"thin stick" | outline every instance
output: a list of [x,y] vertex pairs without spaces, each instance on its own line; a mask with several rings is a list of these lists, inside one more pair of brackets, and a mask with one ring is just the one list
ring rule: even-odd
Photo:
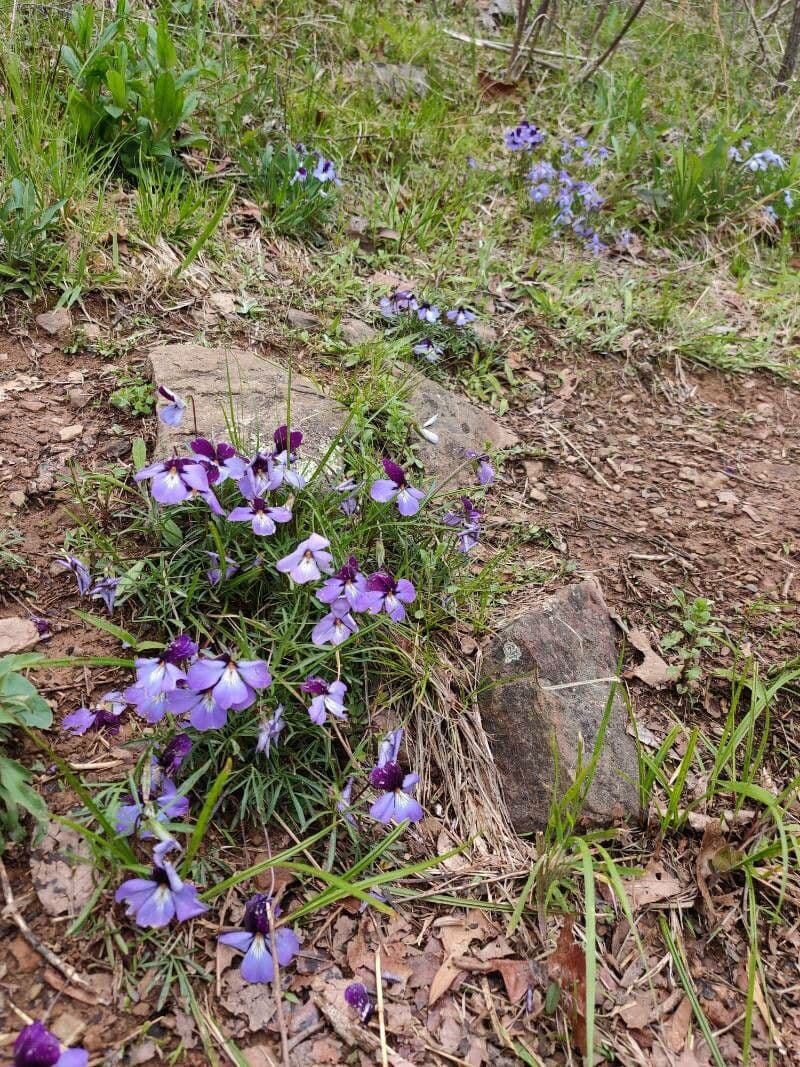
[[644,6],[646,0],[638,0],[638,2],[618,33],[601,55],[586,68],[584,72],[578,79],[577,84],[581,84],[587,80],[590,76],[598,70],[617,48]]
[[281,1042],[282,1056],[284,1067],[291,1067],[289,1055],[288,1035],[282,1001],[282,994],[279,963],[276,944],[273,906],[271,898],[266,905],[269,928],[273,966],[273,994],[275,999],[277,1016]]
[[[62,960],[50,949],[35,937],[17,907],[10,882],[2,859],[0,859],[0,878],[6,905],[4,911],[12,918],[27,942],[53,967],[66,977],[68,981],[95,994],[96,992],[88,981],[69,964]],[[108,1000],[97,996],[98,1003],[108,1004]]]
[[579,456],[604,486],[613,492],[612,487],[602,474],[591,462],[577,446],[554,424],[548,422],[547,425],[555,431],[575,454]]
[[376,990],[377,1009],[379,1025],[381,1060],[382,1067],[388,1067],[389,1062],[386,1038],[381,967],[380,948],[377,948],[375,955],[375,968]]

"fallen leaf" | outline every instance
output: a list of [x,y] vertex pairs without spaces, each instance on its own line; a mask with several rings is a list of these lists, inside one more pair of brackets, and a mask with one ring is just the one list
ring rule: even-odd
[[624,880],[630,903],[633,909],[640,909],[648,905],[657,903],[678,896],[685,888],[678,878],[668,872],[664,866],[657,861],[653,861],[648,867],[644,875]]
[[583,1055],[587,1055],[585,1010],[586,990],[586,961],[584,951],[574,938],[574,916],[568,915],[565,919],[555,949],[548,958],[548,970],[551,978],[558,982],[567,1004],[570,1017],[572,1034],[579,1049]]
[[692,1010],[691,1003],[687,997],[683,997],[677,1008],[663,1029],[664,1041],[668,1048],[675,1053],[680,1053],[684,1047],[692,1017]]
[[255,1032],[265,1029],[275,1015],[275,1002],[268,987],[261,985],[247,982],[242,979],[240,969],[236,967],[228,970],[223,977],[221,1003],[232,1015],[241,1016],[247,1019],[249,1030]]
[[673,677],[668,664],[653,650],[649,637],[642,629],[630,629],[627,634],[627,641],[635,649],[643,655],[642,663],[626,671],[623,677],[636,677],[652,688],[662,688],[671,683]]
[[428,998],[428,1007],[432,1007],[451,986],[457,977],[463,971],[456,964],[452,958],[448,956],[443,963],[434,976],[430,986]]
[[38,897],[45,911],[52,916],[66,913],[72,916],[77,915],[91,897],[94,890],[94,870],[87,843],[76,831],[52,821],[40,845],[31,852],[30,864],[32,881]]

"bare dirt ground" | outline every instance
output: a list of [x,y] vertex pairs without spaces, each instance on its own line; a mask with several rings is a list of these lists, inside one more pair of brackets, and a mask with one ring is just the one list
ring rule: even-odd
[[[714,599],[720,620],[767,665],[796,654],[800,556],[800,484],[797,479],[800,413],[796,391],[763,377],[731,380],[664,367],[646,376],[616,361],[589,355],[555,375],[548,369],[542,395],[511,416],[530,458],[514,460],[502,478],[506,501],[514,513],[550,532],[553,569],[598,574],[612,610],[655,640],[666,628],[665,609],[674,586]],[[360,1027],[342,1008],[342,990],[350,980],[371,980],[378,949],[387,983],[386,1026],[393,1064],[502,1064],[519,1062],[511,1048],[518,1039],[546,1065],[576,1062],[546,996],[553,980],[567,984],[576,949],[568,922],[557,947],[504,936],[504,917],[452,909],[404,909],[393,919],[361,913],[356,903],[338,908],[307,930],[285,1008],[292,1064],[375,1064],[380,1056],[376,1029]],[[113,645],[75,618],[72,579],[51,566],[69,523],[63,478],[71,461],[93,467],[125,459],[144,423],[123,417],[105,402],[113,384],[113,364],[85,352],[65,354],[53,338],[22,330],[0,338],[0,456],[0,526],[20,532],[25,569],[0,573],[0,615],[33,614],[49,619],[54,637],[40,649],[56,655],[95,654]],[[98,1064],[178,1062],[211,1063],[185,1001],[160,1000],[145,978],[129,1000],[119,1002],[126,957],[107,940],[125,935],[109,900],[99,906],[108,918],[68,938],[69,916],[47,914],[23,848],[13,848],[5,857],[15,904],[0,915],[0,935],[7,950],[0,959],[0,1031],[9,1035],[25,1016],[46,1017],[62,1039],[81,1041]],[[698,905],[697,870],[706,840],[701,824],[685,846],[652,841],[653,863],[636,906],[638,930],[651,959],[641,960],[624,917],[601,927],[598,1019],[614,1062],[694,1067],[711,1061],[658,940],[658,916]],[[738,896],[721,879],[714,888],[715,913],[698,920],[696,940],[685,947],[705,1011],[731,1064],[740,1063],[738,1036],[748,952]],[[268,990],[243,985],[227,951],[216,946],[216,927],[200,921],[195,936],[206,951],[207,971],[199,993],[202,1011],[243,1049],[251,1067],[281,1062],[275,1001]],[[797,926],[777,931],[765,968],[783,1030],[786,1062],[800,1062],[800,1002],[796,976]],[[668,722],[698,715],[712,727],[721,705],[711,686],[693,708],[634,679],[632,699],[645,724],[661,737]],[[130,726],[112,744],[50,736],[60,753],[92,777],[123,774],[133,757]],[[37,675],[59,718],[94,691],[106,690],[115,675],[71,669]],[[76,799],[42,766],[42,790],[54,811],[66,813]],[[768,1029],[759,1013],[754,1022],[753,1063],[767,1063]],[[89,988],[77,985],[44,958],[44,945],[88,978]],[[442,827],[432,818],[422,827],[433,850]],[[32,929],[33,943],[23,937],[14,921],[15,909]],[[580,1021],[567,996],[561,1007],[577,1026]],[[519,372],[543,376],[533,357]],[[457,888],[471,873],[455,867],[452,881]],[[291,895],[291,875],[281,889]]]

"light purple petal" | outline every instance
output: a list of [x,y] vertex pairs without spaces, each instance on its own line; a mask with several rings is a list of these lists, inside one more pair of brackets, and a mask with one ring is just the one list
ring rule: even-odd
[[54,1067],[87,1067],[89,1060],[89,1052],[80,1048],[64,1049]]
[[272,981],[274,976],[274,967],[271,952],[266,939],[262,936],[256,935],[242,961],[241,968],[241,975],[244,980],[253,983],[267,983]]
[[405,603],[412,603],[416,598],[416,592],[411,582],[406,579],[398,579],[395,592],[397,599]]
[[424,816],[424,810],[416,799],[400,789],[394,792],[394,819],[399,822],[407,819],[412,822],[419,822]]
[[384,479],[379,479],[374,482],[370,490],[370,497],[377,502],[385,503],[390,501],[397,495],[399,488],[394,482]]
[[278,960],[280,966],[285,967],[290,963],[300,950],[300,943],[297,937],[293,931],[287,927],[281,927],[275,933],[275,941],[276,953]]
[[396,501],[398,510],[402,516],[410,516],[416,514],[419,510],[420,506],[420,502],[424,495],[420,490],[408,486],[404,486],[398,491]]
[[232,662],[225,669],[213,690],[214,699],[219,706],[226,710],[237,704],[241,705],[243,701],[247,701],[251,691],[237,670],[236,664]]
[[254,935],[248,931],[242,930],[237,930],[221,934],[218,938],[219,942],[229,946],[243,953],[247,952],[252,942]]
[[173,892],[174,903],[177,920],[181,922],[197,916],[207,911],[209,907],[198,899],[198,891],[194,885],[184,884],[181,889]]
[[202,691],[213,687],[219,681],[226,669],[226,663],[223,659],[200,659],[190,666],[186,676],[189,686],[196,691]]
[[386,824],[390,822],[394,815],[394,794],[390,792],[381,795],[371,806],[369,810],[371,817],[381,823]]
[[237,664],[239,672],[247,684],[254,689],[262,689],[270,686],[272,682],[272,677],[266,663],[261,660],[239,660]]
[[96,714],[86,707],[82,707],[65,716],[62,722],[62,728],[78,736],[83,735],[93,725],[96,718]]
[[251,522],[254,516],[254,512],[251,506],[240,506],[233,509],[227,516],[228,521],[233,522]]

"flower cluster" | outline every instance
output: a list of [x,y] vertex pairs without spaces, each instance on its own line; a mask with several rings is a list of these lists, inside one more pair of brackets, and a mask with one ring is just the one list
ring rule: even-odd
[[576,161],[588,168],[598,168],[608,157],[608,150],[603,146],[590,147],[585,137],[577,136],[569,140],[562,140],[558,167],[547,159],[538,161],[532,166],[527,176],[530,183],[529,194],[534,204],[548,207],[555,212],[553,223],[555,229],[570,227],[575,234],[584,239],[587,246],[595,255],[606,248],[597,231],[589,222],[589,218],[597,213],[604,204],[604,200],[598,191],[594,182],[584,178],[577,178],[566,168]]
[[[294,145],[294,150],[299,160],[298,165],[291,180],[291,184],[305,184],[310,177],[321,184],[330,183],[337,186],[342,184],[333,161],[326,158],[317,150],[310,150],[301,142]],[[309,158],[313,157],[313,163]]]
[[504,131],[504,143],[507,149],[514,151],[530,151],[542,144],[546,137],[546,133],[527,119],[523,119],[516,127]]
[[[412,315],[424,326],[435,326],[443,321],[449,325],[460,329],[468,326],[476,320],[476,313],[470,306],[460,304],[443,312],[438,305],[425,301],[420,301],[411,290],[399,289],[379,300],[379,308],[384,318],[393,319],[403,315]],[[422,357],[432,364],[438,362],[444,352],[442,346],[426,335],[412,346],[413,353]]]

